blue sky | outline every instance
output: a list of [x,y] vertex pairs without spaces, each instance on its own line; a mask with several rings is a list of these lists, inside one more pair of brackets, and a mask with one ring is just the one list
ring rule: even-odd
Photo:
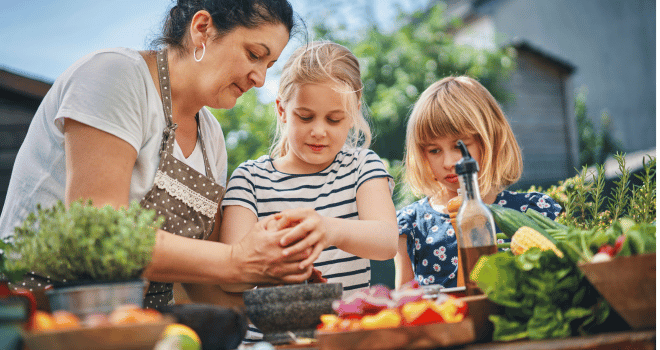
[[[18,1],[0,0],[0,68],[49,82],[53,81],[69,66],[82,56],[98,49],[113,47],[127,47],[135,49],[145,49],[160,30],[161,23],[173,2],[169,0],[37,0]],[[376,1],[381,6],[374,6],[380,22],[391,23],[394,15],[394,6],[383,6],[382,1]],[[303,16],[311,9],[305,7],[305,3],[318,3],[307,0],[290,0],[295,10]],[[420,0],[389,0],[386,2],[400,4],[405,8],[413,7],[412,3],[420,3]],[[276,75],[270,72],[265,90],[273,89],[276,84]],[[280,64],[287,58],[287,49],[280,58]],[[269,99],[267,91],[261,91],[262,98]]]
[[109,1],[83,0],[30,0],[28,1],[5,1],[0,12],[0,67],[15,71],[48,81],[52,81],[77,59],[92,51],[103,48],[121,46],[139,49],[147,47],[147,39],[158,32],[161,21],[170,5],[170,0],[113,0]]

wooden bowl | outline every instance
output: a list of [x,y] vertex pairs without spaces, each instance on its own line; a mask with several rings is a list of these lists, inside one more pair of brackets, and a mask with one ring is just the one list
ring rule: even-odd
[[608,262],[588,263],[578,265],[588,280],[610,305],[626,322],[633,329],[655,328],[656,317],[656,253],[624,257],[617,257]]
[[491,315],[504,315],[504,307],[494,303],[488,299],[485,295],[476,295],[459,298],[468,304],[468,315],[472,320],[474,325],[475,341],[481,343],[491,342],[495,325],[487,318]]
[[416,326],[406,326],[369,330],[359,330],[335,332],[325,332],[317,331],[315,335],[320,350],[384,350],[407,349],[425,349],[460,345],[473,342],[475,338],[473,322],[469,317],[460,322],[454,323],[438,323]]
[[87,327],[74,329],[34,332],[24,331],[23,336],[25,343],[30,350],[84,350],[88,349],[107,350],[123,349],[128,350],[152,350],[166,327],[175,321],[171,318],[166,316],[163,321],[152,323],[112,325],[87,328]]

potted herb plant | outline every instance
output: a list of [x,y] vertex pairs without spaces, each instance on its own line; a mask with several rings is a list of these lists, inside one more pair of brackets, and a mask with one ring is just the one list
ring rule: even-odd
[[19,272],[34,271],[55,281],[52,290],[46,291],[52,310],[65,309],[81,316],[97,312],[109,312],[117,306],[123,304],[133,304],[142,305],[143,290],[147,282],[140,277],[146,265],[150,262],[155,239],[155,229],[161,225],[163,218],[157,217],[154,211],[142,208],[137,202],[131,203],[128,208],[115,209],[110,206],[99,208],[92,205],[91,201],[75,201],[67,208],[60,200],[55,206],[45,209],[39,206],[36,212],[30,214],[20,226],[16,227],[13,241],[5,246],[5,272],[14,276]]

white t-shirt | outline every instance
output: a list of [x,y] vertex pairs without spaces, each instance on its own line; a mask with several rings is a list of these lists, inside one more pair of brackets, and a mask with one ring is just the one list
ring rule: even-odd
[[[116,48],[97,51],[80,59],[65,71],[55,82],[41,103],[31,123],[24,141],[19,151],[13,168],[8,191],[0,221],[0,239],[13,234],[14,227],[21,224],[30,212],[35,211],[38,203],[47,208],[64,199],[66,180],[63,125],[66,117],[114,135],[129,143],[137,152],[137,159],[132,174],[129,199],[140,201],[152,186],[160,158],[159,153],[163,132],[166,124],[161,100],[146,63],[138,51],[124,48]],[[227,156],[222,129],[217,120],[205,107],[199,111],[201,134],[215,181],[222,186],[226,186],[227,166]],[[200,166],[201,152],[199,145],[187,160],[179,153],[176,157],[196,169],[204,170],[203,160]]]

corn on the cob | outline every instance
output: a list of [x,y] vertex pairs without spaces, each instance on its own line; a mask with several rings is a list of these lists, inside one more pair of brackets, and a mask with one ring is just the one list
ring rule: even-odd
[[532,228],[526,226],[522,226],[516,231],[511,240],[510,249],[514,255],[519,255],[523,253],[531,247],[537,247],[543,250],[552,249],[558,257],[563,257],[563,253],[549,240],[537,231]]

